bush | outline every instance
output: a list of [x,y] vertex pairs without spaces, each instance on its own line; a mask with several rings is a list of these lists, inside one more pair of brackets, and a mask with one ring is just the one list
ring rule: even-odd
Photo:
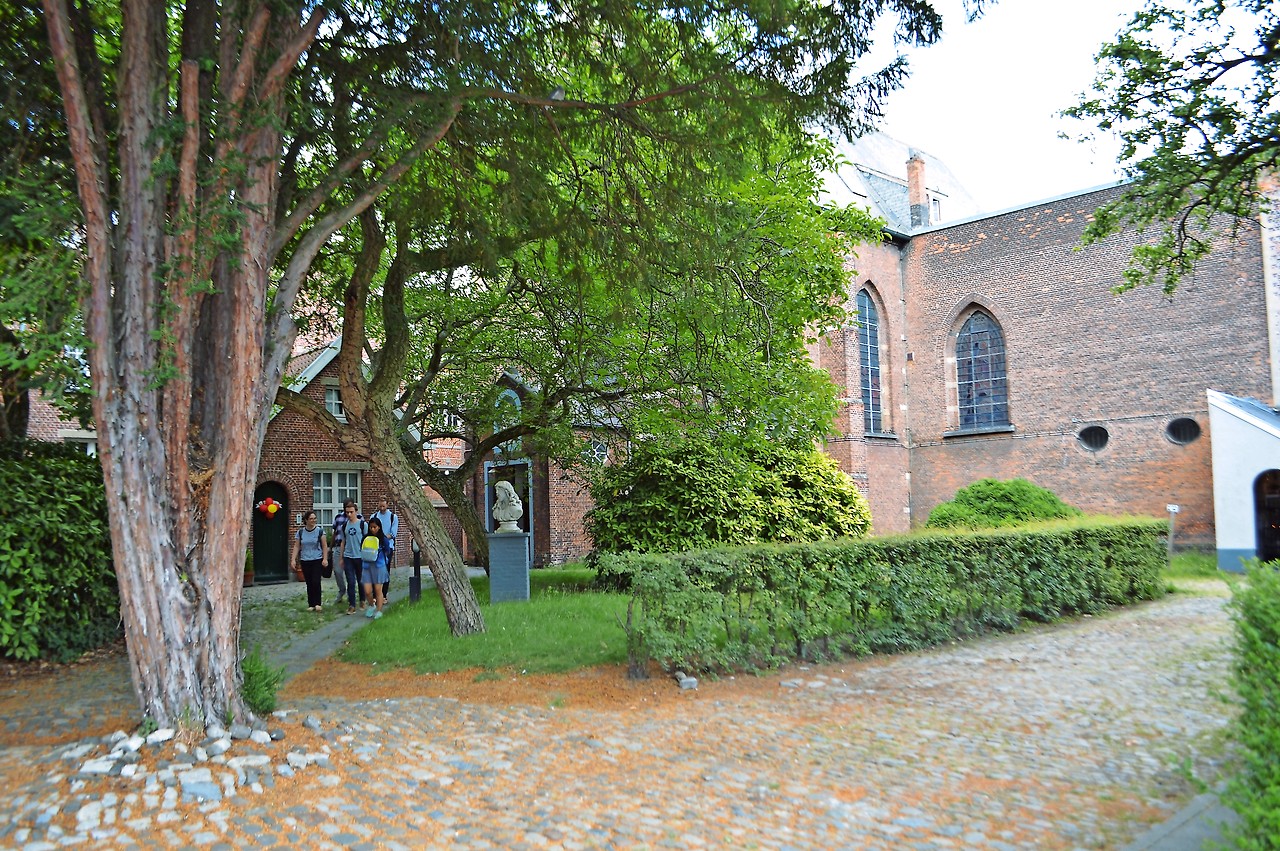
[[272,668],[262,655],[260,646],[255,645],[253,651],[242,660],[243,685],[242,696],[246,704],[257,716],[262,717],[275,710],[278,690],[284,679],[286,671],[285,667]]
[[0,655],[18,659],[47,658],[65,662],[119,635],[119,595],[113,569],[105,495],[100,464],[73,445],[14,440],[0,446],[0,491],[15,509],[9,522],[0,525]]
[[1065,503],[1051,491],[1023,479],[1016,479],[1006,482],[988,478],[979,480],[960,490],[951,501],[940,504],[933,509],[926,523],[927,528],[994,528],[1020,525],[1024,523],[1084,516],[1082,511]]
[[1280,848],[1280,739],[1280,571],[1280,561],[1260,565],[1256,560],[1246,566],[1247,581],[1236,585],[1231,603],[1235,634],[1233,681],[1242,708],[1232,729],[1241,755],[1241,771],[1229,784],[1224,800],[1241,818],[1234,830],[1235,847],[1259,851]]
[[785,545],[772,544],[675,554],[639,553],[602,554],[598,568],[604,581],[630,587],[631,599],[626,627],[630,671],[642,671],[650,658],[672,668],[722,670],[768,666],[789,658],[814,659],[826,656],[915,649],[974,632],[1011,628],[1025,618],[1047,620],[1071,613],[1089,613],[1162,593],[1161,570],[1167,563],[1165,521],[1140,519],[1079,521],[1013,530],[959,533],[930,533],[870,540],[845,540]]
[[870,529],[870,510],[864,497],[831,459],[813,450],[798,451],[775,447],[728,450],[700,440],[637,444],[627,461],[603,468],[590,488],[596,506],[586,516],[587,529],[599,552],[667,552],[769,541],[809,541],[865,535]]

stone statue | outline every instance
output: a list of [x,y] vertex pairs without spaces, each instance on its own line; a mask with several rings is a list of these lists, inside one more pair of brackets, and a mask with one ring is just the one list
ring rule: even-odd
[[493,519],[498,522],[497,533],[521,532],[517,522],[523,516],[523,507],[522,502],[509,482],[500,480],[495,486],[495,503],[493,509]]

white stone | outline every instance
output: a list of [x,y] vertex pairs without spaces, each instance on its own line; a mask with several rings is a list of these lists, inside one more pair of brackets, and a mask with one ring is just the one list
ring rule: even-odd
[[250,735],[250,740],[256,743],[265,745],[271,743],[272,739],[267,731],[259,730],[254,730]]
[[238,769],[249,768],[257,768],[266,766],[270,764],[270,757],[262,754],[253,754],[234,757],[227,760],[227,765],[232,768]]
[[135,764],[128,764],[121,767],[121,777],[132,777],[136,775],[138,771],[138,766]]
[[161,728],[154,731],[146,737],[147,744],[158,744],[173,739],[177,731],[173,728]]
[[99,758],[86,761],[81,767],[81,772],[87,774],[107,774],[116,766],[116,760],[109,758]]

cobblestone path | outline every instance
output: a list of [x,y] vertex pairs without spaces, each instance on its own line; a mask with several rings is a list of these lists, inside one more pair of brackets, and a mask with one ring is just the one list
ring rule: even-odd
[[[48,848],[69,844],[91,847],[462,848],[1061,849],[1117,849],[1195,795],[1189,775],[1212,781],[1228,709],[1214,694],[1225,687],[1230,629],[1222,597],[1178,595],[1115,613],[906,655],[787,670],[767,676],[712,681],[659,706],[590,712],[547,705],[496,707],[437,698],[355,701],[309,698],[283,708],[319,719],[327,758],[291,776],[263,776],[257,793],[246,786],[217,802],[185,803],[166,785],[119,778],[68,779],[72,764],[51,762],[47,746],[6,747],[0,755],[0,846]],[[92,820],[77,815],[93,806]]]

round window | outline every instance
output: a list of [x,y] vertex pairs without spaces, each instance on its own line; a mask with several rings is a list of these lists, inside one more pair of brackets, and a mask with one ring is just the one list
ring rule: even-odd
[[1193,419],[1184,417],[1171,420],[1166,427],[1166,437],[1172,442],[1179,445],[1189,444],[1197,439],[1201,433],[1201,429],[1198,423]]
[[1080,430],[1077,436],[1079,443],[1086,449],[1092,452],[1097,452],[1104,448],[1109,442],[1109,433],[1107,429],[1101,426],[1089,426]]

